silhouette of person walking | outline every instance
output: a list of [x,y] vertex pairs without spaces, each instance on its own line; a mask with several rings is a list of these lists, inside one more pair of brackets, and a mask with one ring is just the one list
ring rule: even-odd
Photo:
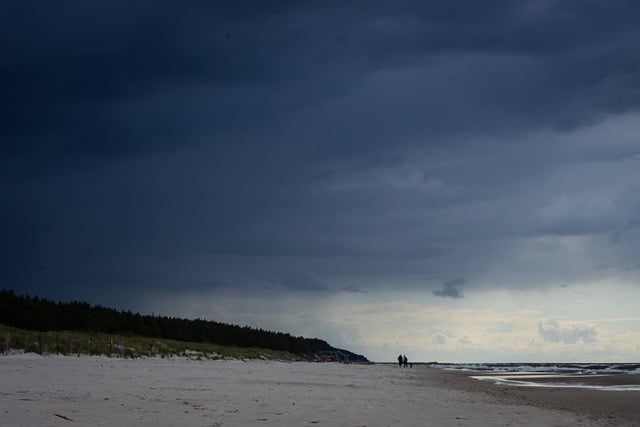
[[403,358],[403,365],[406,369],[408,366],[408,360],[406,355],[404,355]]
[[403,356],[401,355],[399,355],[397,359],[398,359],[399,368],[400,367],[404,366],[403,365]]

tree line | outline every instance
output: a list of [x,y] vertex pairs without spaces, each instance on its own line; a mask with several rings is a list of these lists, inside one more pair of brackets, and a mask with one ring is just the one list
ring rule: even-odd
[[86,303],[81,301],[65,302],[56,302],[36,296],[18,295],[12,290],[0,290],[0,324],[35,331],[58,331],[65,330],[99,332],[114,334],[127,334],[194,342],[207,342],[244,347],[256,347],[289,352],[300,355],[325,354],[339,352],[355,362],[367,362],[366,357],[344,350],[334,348],[325,341],[315,338],[294,337],[287,333],[277,332],[199,319],[191,319],[153,315],[144,315]]

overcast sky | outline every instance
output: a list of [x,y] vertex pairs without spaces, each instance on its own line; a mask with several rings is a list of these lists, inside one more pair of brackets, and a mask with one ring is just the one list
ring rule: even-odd
[[60,300],[80,299],[121,309],[232,322],[319,338],[383,362],[405,352],[412,360],[467,361],[640,361],[640,3],[633,1],[538,0],[522,1],[310,2],[108,1],[69,0],[64,2],[9,0],[0,4],[0,287]]

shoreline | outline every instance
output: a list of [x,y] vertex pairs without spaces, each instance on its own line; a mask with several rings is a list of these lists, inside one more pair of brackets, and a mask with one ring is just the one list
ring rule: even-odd
[[[611,426],[636,426],[640,424],[640,406],[638,402],[640,398],[640,391],[630,391],[580,388],[576,387],[567,388],[559,387],[539,387],[497,384],[491,381],[484,381],[473,378],[484,375],[491,376],[496,376],[496,372],[478,372],[447,370],[441,370],[433,368],[425,368],[431,370],[424,379],[448,388],[462,390],[490,396],[498,401],[506,404],[527,405],[543,409],[554,410],[570,411],[578,415],[585,415],[591,420]],[[638,383],[638,378],[628,375],[600,375],[597,381],[603,385],[612,385],[622,383]],[[541,382],[546,380],[541,378]]]

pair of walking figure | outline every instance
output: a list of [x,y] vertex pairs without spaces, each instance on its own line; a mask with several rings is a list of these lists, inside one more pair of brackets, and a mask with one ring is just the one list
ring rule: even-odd
[[406,355],[399,355],[398,358],[398,362],[400,367],[405,367],[405,369],[408,365],[408,360]]

